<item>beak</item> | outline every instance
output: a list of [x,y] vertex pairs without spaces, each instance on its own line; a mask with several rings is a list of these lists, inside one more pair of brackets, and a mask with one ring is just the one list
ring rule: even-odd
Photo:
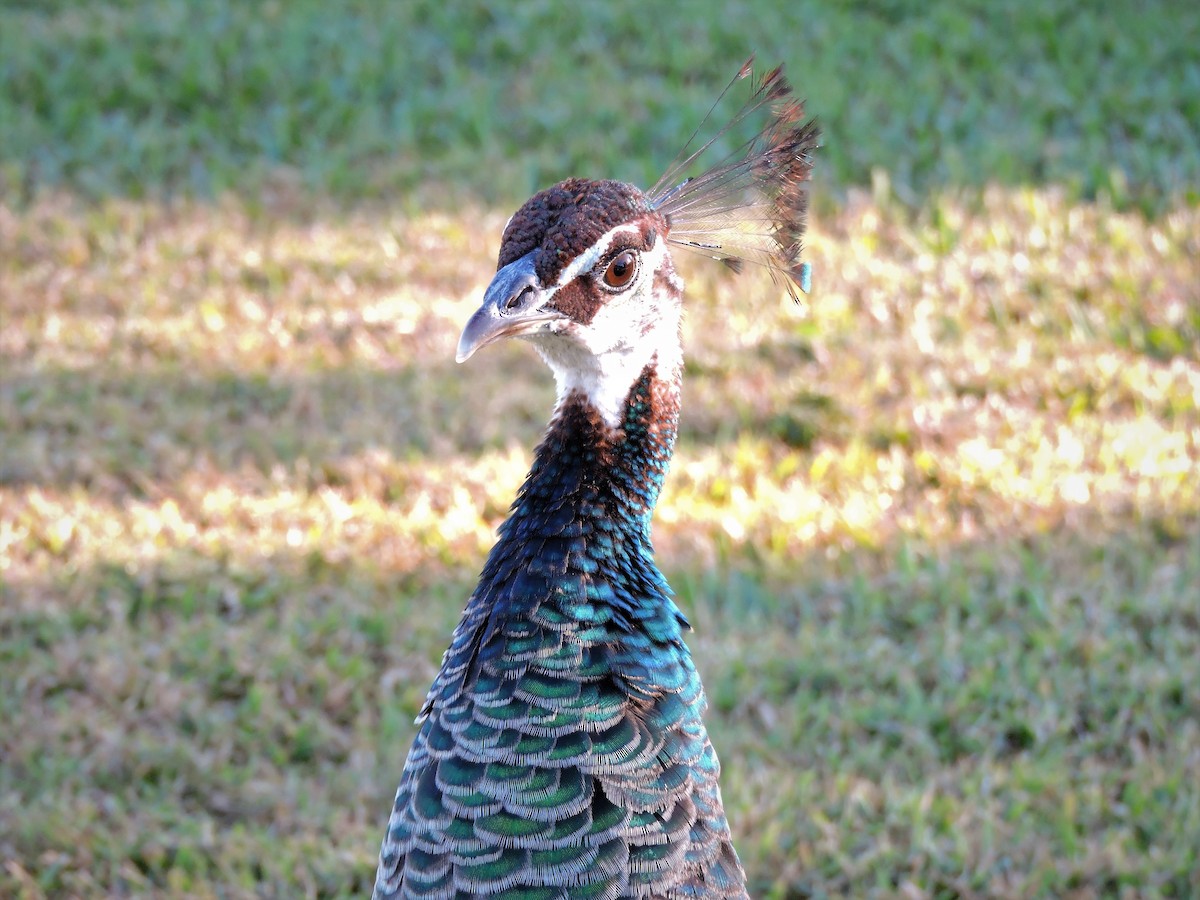
[[520,336],[534,332],[551,322],[565,318],[562,314],[543,307],[549,296],[541,289],[533,264],[534,251],[499,269],[485,293],[483,303],[467,322],[459,341],[456,356],[456,362],[463,363],[483,346],[505,337]]

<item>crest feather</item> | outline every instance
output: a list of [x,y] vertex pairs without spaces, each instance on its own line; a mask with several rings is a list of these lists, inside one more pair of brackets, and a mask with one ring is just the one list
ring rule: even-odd
[[[754,82],[749,99],[717,133],[689,155],[688,149],[723,98],[738,81],[753,75],[753,56],[726,87],[678,156],[647,194],[652,206],[670,222],[669,243],[725,262],[737,272],[744,261],[766,267],[777,282],[782,280],[793,299],[798,299],[797,288],[808,291],[809,265],[800,261],[808,204],[808,187],[820,134],[815,120],[804,121],[804,103],[796,98],[779,65]],[[749,140],[701,174],[668,187],[722,136],[765,108],[770,118]]]

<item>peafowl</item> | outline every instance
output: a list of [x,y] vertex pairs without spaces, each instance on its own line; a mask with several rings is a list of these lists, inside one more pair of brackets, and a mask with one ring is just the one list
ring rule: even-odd
[[[516,336],[532,343],[556,377],[557,395],[553,417],[463,614],[419,717],[419,731],[406,760],[379,858],[374,898],[723,898],[747,896],[744,871],[732,844],[718,783],[719,763],[702,720],[706,699],[682,634],[689,628],[652,556],[650,521],[672,454],[680,408],[682,284],[668,247],[685,247],[738,267],[744,261],[764,265],[795,295],[795,286],[807,287],[807,265],[800,261],[808,183],[819,135],[779,68],[755,79],[750,61],[728,85],[750,77],[750,97],[715,138],[689,154],[695,134],[659,182],[648,191],[612,180],[568,179],[531,197],[504,228],[496,274],[459,340],[458,362],[498,339]],[[760,110],[765,120],[750,141],[699,176],[674,183],[716,140]]]

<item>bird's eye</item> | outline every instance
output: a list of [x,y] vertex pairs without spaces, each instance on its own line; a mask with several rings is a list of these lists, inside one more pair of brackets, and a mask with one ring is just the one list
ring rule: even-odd
[[629,284],[637,270],[637,257],[633,250],[625,250],[616,256],[608,265],[603,276],[604,284],[611,288],[623,288]]

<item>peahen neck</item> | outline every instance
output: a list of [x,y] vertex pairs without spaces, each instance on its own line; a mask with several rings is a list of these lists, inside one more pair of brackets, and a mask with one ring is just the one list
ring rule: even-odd
[[602,517],[648,538],[650,519],[667,473],[677,433],[679,409],[679,372],[673,367],[663,377],[655,358],[644,367],[626,393],[615,428],[582,391],[572,391],[561,395],[546,435],[538,446],[529,476],[521,489],[503,537],[511,530],[530,536],[551,537],[557,534],[564,519],[580,521]]
[[651,558],[650,519],[666,475],[677,432],[679,408],[679,366],[670,362],[662,373],[656,356],[644,367],[627,392],[619,424],[614,428],[581,391],[560,396],[554,417],[535,454],[534,463],[486,564],[478,597],[500,613],[562,616],[563,623],[610,623],[619,631],[640,626],[635,623],[662,619],[674,621],[679,616],[669,599],[670,591]]

